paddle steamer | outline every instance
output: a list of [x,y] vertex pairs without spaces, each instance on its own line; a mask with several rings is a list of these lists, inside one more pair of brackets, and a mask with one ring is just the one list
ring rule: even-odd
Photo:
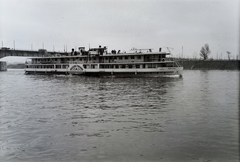
[[61,54],[49,54],[45,51],[46,56],[40,57],[29,58],[31,59],[26,61],[26,65],[25,72],[27,74],[52,74],[50,73],[59,74],[72,74],[76,75],[99,76],[122,77],[149,77],[172,76],[182,76],[183,68],[178,62],[169,57],[171,52],[162,52],[160,47],[158,52],[155,52],[151,49],[137,49],[133,48],[129,53],[113,50],[110,52],[108,52],[106,47],[99,46],[98,48],[90,48],[89,50],[85,50],[85,47],[79,47],[78,51],[75,51],[73,48],[71,53]]

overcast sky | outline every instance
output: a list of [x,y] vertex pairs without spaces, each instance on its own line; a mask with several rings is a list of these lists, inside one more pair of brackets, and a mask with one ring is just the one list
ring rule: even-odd
[[68,50],[81,46],[90,47],[98,47],[98,45],[107,46],[110,52],[112,49],[129,51],[132,47],[139,48],[153,48],[156,52],[159,47],[173,47],[172,52],[174,56],[182,55],[182,46],[184,57],[199,57],[199,51],[204,44],[208,43],[212,52],[210,57],[216,58],[218,56],[227,57],[226,51],[230,51],[235,57],[238,53],[239,41],[239,21],[240,17],[239,6],[239,0],[20,0],[0,0],[0,37],[1,45],[13,48],[15,40],[15,49],[32,49],[36,50],[44,47],[48,50],[63,51],[66,45]]

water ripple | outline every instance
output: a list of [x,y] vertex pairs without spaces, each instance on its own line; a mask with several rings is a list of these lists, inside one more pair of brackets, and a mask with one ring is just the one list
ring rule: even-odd
[[238,95],[238,72],[234,71],[184,71],[184,78],[102,78],[59,75],[55,76],[39,75],[25,75],[20,71],[11,70],[5,73],[0,73],[0,156],[3,161],[101,161],[201,161],[238,161]]

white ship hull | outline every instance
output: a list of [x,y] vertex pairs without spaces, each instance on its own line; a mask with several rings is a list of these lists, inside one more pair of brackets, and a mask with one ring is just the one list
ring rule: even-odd
[[[29,68],[24,71],[28,74],[54,74],[65,74],[80,75],[95,76],[99,76],[118,77],[154,77],[173,76],[182,76],[183,68],[184,67],[164,67],[158,68],[138,69],[90,69],[84,69],[82,64],[70,64],[68,69],[31,69]],[[82,68],[71,68],[77,66]]]

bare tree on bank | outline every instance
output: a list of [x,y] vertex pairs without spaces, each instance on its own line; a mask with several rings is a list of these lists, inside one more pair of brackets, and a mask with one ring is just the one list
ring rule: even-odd
[[208,56],[211,52],[209,48],[209,46],[210,45],[206,44],[201,48],[200,52],[200,56],[205,60],[209,59],[208,58]]

